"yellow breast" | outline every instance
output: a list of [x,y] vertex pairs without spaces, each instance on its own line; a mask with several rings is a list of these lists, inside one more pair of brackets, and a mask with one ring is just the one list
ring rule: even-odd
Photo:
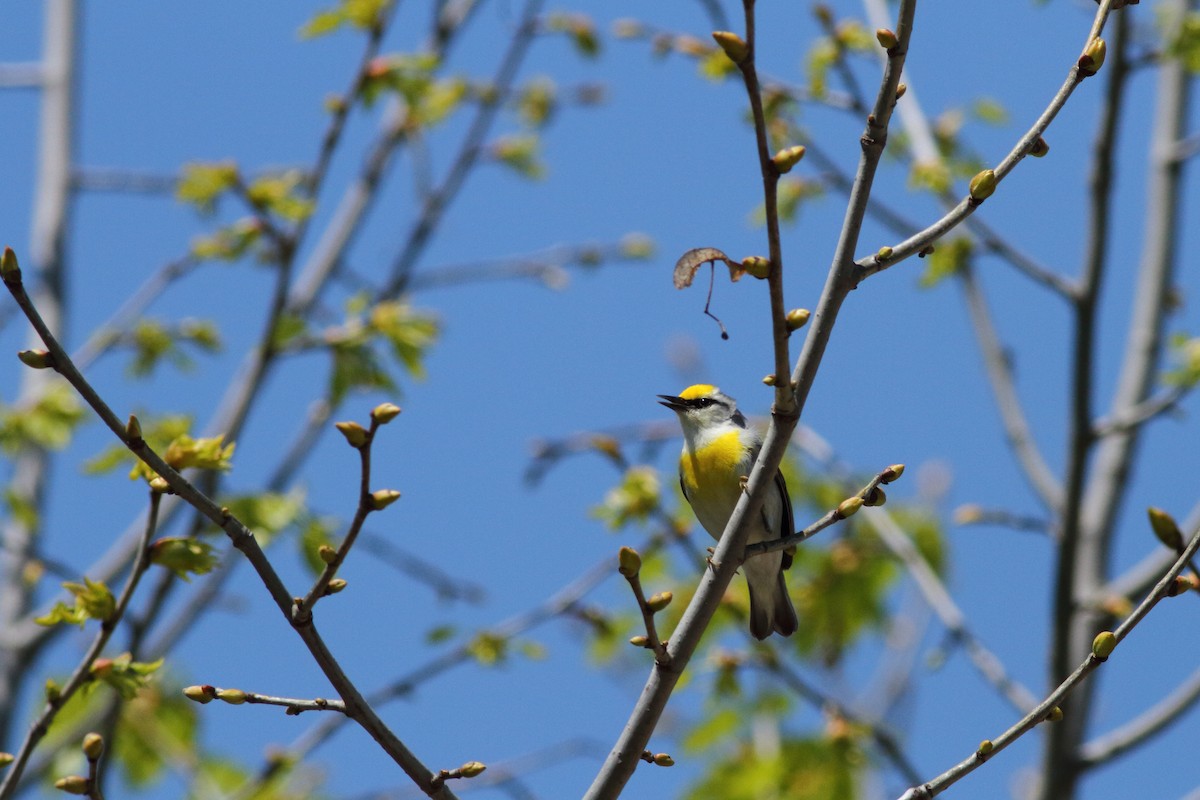
[[690,494],[696,491],[709,492],[738,485],[740,464],[744,461],[746,453],[740,441],[739,432],[735,430],[720,435],[711,439],[694,450],[685,449],[681,456],[680,466],[682,480]]

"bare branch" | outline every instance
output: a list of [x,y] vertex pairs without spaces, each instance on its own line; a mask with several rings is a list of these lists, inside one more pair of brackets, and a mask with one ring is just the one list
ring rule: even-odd
[[1085,743],[1080,751],[1082,764],[1086,768],[1100,766],[1149,741],[1200,701],[1200,670],[1199,668],[1167,696],[1130,721],[1093,741]]
[[[930,781],[911,788],[902,795],[900,800],[929,800],[975,770],[1017,739],[1047,719],[1086,677],[1104,663],[1113,651],[1168,592],[1177,577],[1200,548],[1200,532],[1189,541],[1184,552],[1160,579],[1153,590],[1114,631],[1101,633],[1093,645],[1093,651],[1043,700],[1020,720],[996,738],[985,741],[985,745],[962,761]],[[1102,636],[1107,640],[1102,646],[1100,641]]]
[[1021,468],[1022,474],[1048,510],[1057,513],[1062,506],[1064,494],[1062,484],[1049,467],[1032,433],[1016,388],[1011,364],[1005,349],[1001,344],[984,298],[971,267],[966,267],[959,275],[973,329],[981,350],[986,371],[1009,444]]

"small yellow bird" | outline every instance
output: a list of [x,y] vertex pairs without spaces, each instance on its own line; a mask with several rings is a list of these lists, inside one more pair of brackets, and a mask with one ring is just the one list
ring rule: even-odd
[[[712,537],[719,540],[743,491],[743,477],[748,476],[762,446],[761,434],[748,427],[745,417],[738,411],[734,400],[712,385],[700,384],[688,387],[679,396],[659,395],[660,403],[677,413],[684,435],[684,444],[680,459],[680,484],[699,521]],[[750,596],[750,632],[758,639],[765,639],[775,632],[787,637],[797,630],[798,619],[788,593],[783,573],[792,563],[792,555],[784,550],[754,556],[743,564]],[[783,474],[778,471],[757,518],[750,526],[747,544],[780,538],[794,532],[792,507]]]

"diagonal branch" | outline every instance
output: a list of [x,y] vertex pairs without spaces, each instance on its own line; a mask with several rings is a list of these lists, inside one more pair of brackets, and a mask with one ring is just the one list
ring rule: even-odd
[[1200,701],[1200,669],[1198,669],[1167,696],[1132,720],[1082,747],[1080,759],[1084,767],[1090,768],[1102,765],[1149,741]]
[[[666,665],[656,664],[621,736],[584,798],[591,800],[617,798],[632,775],[673,690],[679,680],[741,562],[750,521],[758,514],[811,388],[842,303],[853,286],[853,266],[850,255],[857,243],[875,172],[884,148],[896,91],[912,31],[916,0],[901,0],[896,45],[891,48],[874,107],[861,141],[862,153],[833,264],[801,354],[792,375],[795,396],[794,411],[774,408],[762,450],[750,474],[746,493],[739,500],[718,543],[711,563],[674,633],[668,649],[672,660]],[[753,0],[746,0],[747,15],[753,14]]]
[[976,752],[930,781],[911,788],[902,795],[900,800],[929,800],[981,766],[1005,748],[1038,725],[1046,721],[1067,697],[1095,670],[1104,663],[1114,650],[1168,593],[1176,578],[1200,549],[1200,531],[1189,542],[1184,551],[1159,580],[1152,591],[1113,632],[1104,632],[1097,637],[1092,650],[1081,662],[1053,691],[1025,716],[994,739],[986,740]]
[[293,616],[293,600],[250,530],[226,509],[222,508],[171,467],[140,437],[131,433],[77,369],[48,327],[26,293],[10,251],[5,251],[5,263],[14,262],[13,274],[4,274],[4,283],[46,346],[51,364],[75,389],[112,432],[140,459],[166,481],[170,488],[198,512],[221,528],[250,562],[278,608],[308,648],[315,661],[345,703],[347,716],[355,720],[429,797],[449,800],[455,796],[446,787],[434,785],[432,774],[384,723],[362,696],[324,643],[311,619],[299,620]]
[[984,365],[1008,441],[1026,479],[1048,510],[1055,511],[1061,507],[1063,500],[1063,487],[1048,465],[1033,435],[1017,392],[1009,358],[1001,344],[983,295],[979,288],[973,270],[968,266],[958,273],[964,293],[970,320],[982,353]]

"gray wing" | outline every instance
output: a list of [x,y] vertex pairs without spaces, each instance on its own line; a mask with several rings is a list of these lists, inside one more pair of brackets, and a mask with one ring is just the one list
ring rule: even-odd
[[[780,538],[790,535],[795,532],[793,510],[787,485],[782,471],[777,471],[774,481],[775,486],[781,495],[783,511],[781,525]],[[782,568],[786,570],[791,567],[793,560],[793,554],[785,550],[783,554]]]

